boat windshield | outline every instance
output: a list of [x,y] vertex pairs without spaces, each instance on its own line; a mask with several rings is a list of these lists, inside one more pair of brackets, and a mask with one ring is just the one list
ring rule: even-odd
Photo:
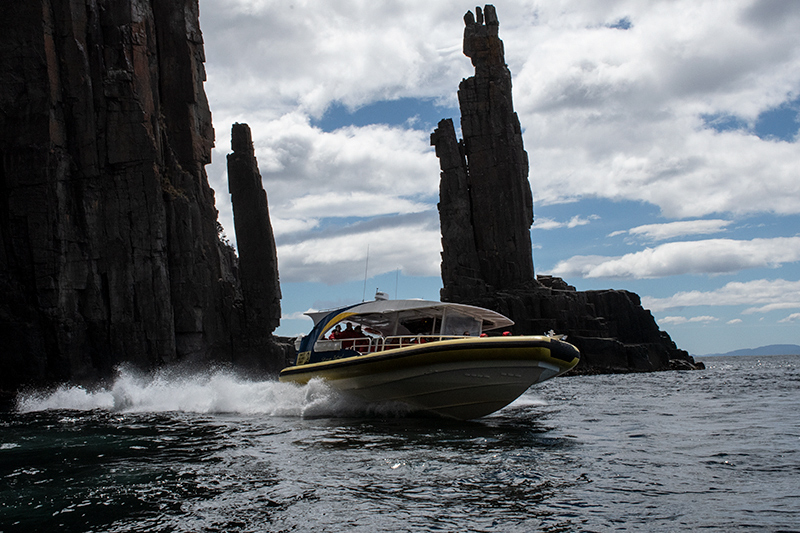
[[449,308],[444,316],[441,331],[441,335],[453,335],[480,336],[482,323],[479,319],[460,313]]

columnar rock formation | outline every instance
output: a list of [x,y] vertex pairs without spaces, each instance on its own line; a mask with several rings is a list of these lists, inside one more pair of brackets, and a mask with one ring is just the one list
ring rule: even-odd
[[439,207],[443,249],[442,260],[443,300],[478,305],[499,311],[516,321],[512,331],[517,334],[542,334],[551,330],[565,335],[583,352],[578,371],[640,371],[696,367],[695,363],[685,351],[679,350],[666,332],[660,331],[650,312],[642,308],[639,297],[634,293],[616,290],[579,292],[559,278],[544,276],[535,279],[529,231],[533,216],[527,156],[523,148],[520,125],[512,106],[510,73],[504,62],[503,45],[498,36],[499,23],[493,6],[487,5],[484,10],[476,9],[477,18],[469,11],[465,16],[464,51],[476,68],[475,76],[462,81],[458,91],[464,140],[457,142],[452,120],[442,120],[431,136],[441,166],[440,201]]
[[444,287],[442,295],[443,299],[458,299],[475,294],[530,286],[535,281],[529,230],[533,221],[533,205],[530,185],[528,181],[528,158],[523,146],[520,124],[513,107],[510,72],[504,61],[503,43],[498,36],[499,23],[493,6],[487,5],[484,11],[477,7],[477,21],[470,11],[465,17],[463,49],[475,67],[475,76],[462,80],[458,92],[463,140],[458,143],[451,119],[442,120],[430,139],[441,162],[442,176],[440,189],[443,231],[443,255],[442,272]]
[[[220,242],[213,193],[204,170],[214,141],[209,109],[203,88],[205,76],[197,0],[158,1],[154,0],[30,0],[6,3],[0,22],[0,321],[1,388],[7,390],[25,382],[90,381],[107,375],[122,361],[146,368],[182,361],[239,363],[238,345],[246,315],[241,299],[233,251]],[[268,369],[270,354],[263,354],[256,366]]]
[[[255,357],[271,342],[270,333],[279,326],[281,314],[280,301],[281,295],[279,282],[277,252],[269,214],[267,196],[263,187],[248,124],[233,124],[231,144],[234,152],[227,156],[229,188],[233,208],[235,230],[239,255],[239,270],[243,303],[245,333],[243,340],[250,345],[247,351]],[[278,372],[282,367],[276,359],[270,371]]]

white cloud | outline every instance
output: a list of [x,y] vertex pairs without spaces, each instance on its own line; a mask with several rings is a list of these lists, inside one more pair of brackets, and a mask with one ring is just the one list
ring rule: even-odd
[[319,219],[309,218],[311,219],[295,218],[282,218],[274,216],[270,216],[273,230],[276,239],[285,234],[304,233],[319,227],[320,222]]
[[563,227],[564,223],[556,221],[555,219],[544,217],[537,217],[534,221],[533,229],[544,230],[548,230],[557,229]]
[[[299,113],[291,113],[272,120],[250,122],[254,144],[265,187],[277,209],[289,202],[301,203],[314,196],[323,197],[327,201],[337,195],[350,196],[364,193],[384,196],[386,200],[403,197],[421,198],[434,203],[438,194],[438,162],[429,141],[429,132],[382,125],[343,128],[332,132],[325,132],[309,124],[308,117]],[[388,201],[374,205],[384,213],[422,210],[419,206],[411,208],[407,206],[398,210]],[[332,213],[352,215],[353,209],[340,204]],[[320,205],[307,204],[308,208],[318,215]]]
[[563,228],[567,228],[571,229],[576,227],[590,224],[591,222],[600,218],[598,215],[592,214],[585,218],[578,215],[573,216],[571,219],[565,222],[560,222],[546,217],[534,219],[533,229],[545,230],[549,230]]
[[718,318],[711,316],[704,315],[706,316],[698,316],[689,318],[681,316],[668,316],[658,320],[663,324],[678,325],[688,323],[707,323],[711,322],[718,321]]
[[[798,22],[799,9],[796,4],[768,29],[755,24],[746,13],[751,2],[709,2],[679,1],[667,3],[652,2],[620,3],[585,11],[585,3],[569,2],[539,6],[539,25],[525,39],[524,56],[508,62],[515,76],[515,98],[534,166],[534,193],[541,203],[555,203],[588,196],[643,201],[658,205],[666,216],[683,218],[718,213],[797,213],[800,208],[800,182],[796,179],[797,151],[796,143],[765,141],[745,131],[719,133],[703,126],[703,114],[733,115],[753,123],[758,114],[800,94],[800,43],[788,30],[787,21]],[[605,28],[598,22],[627,14],[634,27],[627,31]]]
[[800,295],[787,295],[790,301],[774,302],[758,307],[751,307],[744,310],[741,314],[747,314],[766,313],[777,310],[800,308]]
[[279,206],[276,212],[286,217],[295,214],[300,217],[308,216],[312,214],[324,214],[330,217],[371,217],[380,216],[392,213],[404,214],[425,211],[431,207],[427,204],[393,196],[389,191],[382,194],[359,191],[342,191],[338,193],[333,191],[328,194],[307,194],[296,199],[290,200],[287,205]]
[[435,276],[440,274],[440,235],[438,225],[429,220],[412,219],[404,225],[387,225],[381,228],[370,225],[334,232],[319,237],[311,236],[302,240],[278,245],[279,269],[282,281],[294,282],[303,281],[315,281],[332,284],[359,279],[364,276],[368,256],[368,276],[374,276],[401,268],[405,276]]
[[775,267],[788,262],[800,261],[800,237],[780,238],[754,239],[749,241],[725,239],[716,239],[668,243],[619,257],[589,256],[574,256],[557,264],[550,273],[562,277],[607,278],[653,278],[685,274],[711,274],[732,273],[751,268]]
[[311,318],[304,314],[307,312],[312,312],[317,310],[312,309],[308,309],[308,311],[301,311],[290,313],[283,313],[281,317],[282,320],[296,320],[298,319],[311,320]]
[[737,319],[732,319],[726,322],[727,325],[733,325],[742,323],[743,321],[742,319],[736,318]]
[[794,313],[778,321],[780,323],[787,323],[800,322],[800,313]]
[[[418,213],[434,209],[438,194],[438,162],[429,144],[428,132],[381,125],[342,128],[333,132],[325,132],[311,125],[307,117],[298,113],[291,113],[272,120],[263,120],[257,115],[249,122],[264,187],[267,192],[275,236],[306,232],[311,238],[323,219],[336,218],[366,218],[398,214]],[[215,151],[216,166],[209,170],[210,181],[217,191],[227,191],[227,173],[222,167],[230,146],[218,142]],[[217,202],[222,222],[232,240],[234,236],[231,210],[226,195],[217,195]],[[397,246],[415,246],[412,240]]]
[[797,296],[800,292],[800,281],[789,281],[781,279],[771,280],[762,279],[745,282],[731,282],[718,289],[707,291],[690,291],[680,292],[668,298],[656,298],[643,296],[641,300],[644,307],[655,312],[678,308],[700,306],[732,306],[762,304],[767,305],[782,302],[796,302]]
[[693,235],[711,234],[723,231],[732,222],[727,220],[713,219],[709,220],[691,220],[681,221],[659,224],[650,224],[638,226],[631,229],[626,232],[615,232],[609,235],[610,237],[624,233],[628,233],[632,236],[639,236],[650,241],[656,241],[669,240],[678,237]]
[[287,3],[274,0],[201,0],[201,20],[208,58],[209,98],[224,105],[254,110],[268,107],[279,115],[297,109],[318,117],[333,100],[351,107],[358,107],[372,101],[407,96],[439,96],[446,93],[454,100],[453,88],[468,72],[470,63],[462,61],[460,35],[463,24],[460,17],[463,6],[454,1],[432,3],[411,0],[401,5],[363,0]]

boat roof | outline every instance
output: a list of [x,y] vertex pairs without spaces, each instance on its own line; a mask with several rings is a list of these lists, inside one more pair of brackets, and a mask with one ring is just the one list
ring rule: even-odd
[[327,324],[331,326],[336,322],[346,320],[378,329],[391,321],[430,317],[441,319],[449,310],[481,320],[483,330],[490,330],[510,326],[514,324],[512,320],[497,312],[480,307],[463,304],[414,299],[398,300],[390,300],[386,299],[366,302],[337,310],[311,311],[304,313],[314,321],[315,326],[327,317],[336,318]]

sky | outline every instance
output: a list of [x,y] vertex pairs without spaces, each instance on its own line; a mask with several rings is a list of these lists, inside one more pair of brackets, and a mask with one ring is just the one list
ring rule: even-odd
[[[793,0],[545,0],[495,2],[530,169],[535,218],[531,233],[536,273],[560,276],[579,290],[620,289],[634,291],[678,346],[697,356],[771,344],[800,344],[800,31],[800,2]],[[236,244],[225,168],[233,122],[249,123],[277,242],[283,316],[277,335],[307,334],[313,323],[302,313],[372,299],[378,289],[392,297],[438,299],[441,286],[438,204],[439,165],[428,138],[440,119],[451,118],[459,126],[458,83],[475,72],[462,51],[463,15],[476,5],[450,0],[295,0],[199,0],[206,59],[206,88],[217,140],[207,170],[226,238]]]

